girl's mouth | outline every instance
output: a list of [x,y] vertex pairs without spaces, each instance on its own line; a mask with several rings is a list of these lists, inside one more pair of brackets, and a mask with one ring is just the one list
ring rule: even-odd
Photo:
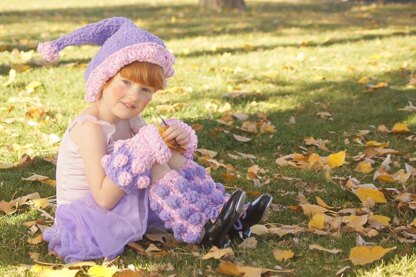
[[136,107],[134,105],[127,103],[122,102],[122,104],[126,107],[130,109],[134,109]]

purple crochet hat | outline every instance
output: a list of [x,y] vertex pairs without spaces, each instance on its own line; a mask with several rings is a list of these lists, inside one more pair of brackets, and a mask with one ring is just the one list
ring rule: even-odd
[[146,31],[139,28],[129,19],[122,17],[113,17],[94,23],[89,24],[57,39],[49,42],[39,43],[37,50],[42,54],[45,59],[51,62],[56,62],[60,51],[66,47],[72,45],[82,45],[89,44],[103,46],[91,60],[85,73],[86,85],[87,94],[86,92],[85,100],[89,102],[94,102],[99,99],[101,90],[106,81],[115,75],[122,67],[136,61],[148,62],[158,65],[162,67],[165,79],[173,76],[174,70],[172,66],[175,60],[174,55],[166,49],[166,47],[160,38]]

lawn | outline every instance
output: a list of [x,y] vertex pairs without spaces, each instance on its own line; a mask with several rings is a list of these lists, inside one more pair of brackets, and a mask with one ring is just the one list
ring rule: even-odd
[[[416,173],[410,169],[416,166],[416,109],[410,103],[416,104],[416,4],[349,1],[288,0],[246,1],[249,9],[246,13],[221,13],[200,10],[196,1],[91,0],[31,1],[12,0],[0,2],[0,166],[0,199],[6,202],[36,192],[49,202],[27,201],[11,214],[0,211],[0,276],[34,275],[28,269],[38,261],[57,265],[63,262],[48,253],[46,243],[27,242],[41,233],[36,226],[48,225],[51,221],[42,210],[53,216],[54,187],[51,183],[21,180],[35,174],[55,178],[54,157],[58,151],[60,138],[71,121],[87,104],[83,99],[85,89],[83,75],[87,64],[98,48],[93,46],[69,47],[61,52],[59,63],[53,66],[42,65],[39,54],[34,52],[39,41],[52,40],[87,23],[113,16],[125,16],[164,39],[167,46],[176,56],[175,76],[168,81],[168,89],[158,93],[143,115],[148,122],[160,123],[159,115],[179,118],[191,124],[198,130],[199,148],[218,152],[215,157],[198,156],[199,160],[209,169],[216,180],[225,184],[230,192],[237,187],[247,190],[251,199],[263,191],[274,195],[274,204],[266,225],[258,227],[268,234],[256,235],[257,247],[250,249],[233,246],[234,256],[227,259],[234,264],[274,270],[278,276],[334,276],[337,271],[349,265],[344,274],[370,276],[402,274],[406,276],[416,275],[415,231],[415,213]],[[201,258],[209,250],[180,244],[174,247],[157,245],[167,251],[140,255],[130,248],[114,263],[119,269],[130,264],[147,272],[158,272],[163,275],[192,276],[216,275],[219,260]],[[382,258],[363,266],[354,264],[349,260],[350,250],[357,245],[358,235],[366,242],[386,249],[395,247]],[[372,195],[362,201],[352,192],[361,185],[371,183],[376,187],[370,191],[386,197],[377,204]],[[319,205],[316,195],[332,207],[311,218],[304,214],[308,204]],[[277,249],[293,251],[294,256],[286,261],[276,261],[272,251]],[[328,166],[326,156],[346,152],[345,162]],[[382,215],[391,219],[385,226],[375,223],[370,215]],[[342,250],[335,254],[309,248],[311,244]],[[277,234],[287,225],[302,229],[300,233]],[[360,161],[371,165],[371,171],[366,173],[355,170]],[[281,159],[286,166],[277,165],[276,159],[295,153],[302,154]],[[22,223],[40,219],[31,230]],[[392,164],[380,171],[390,152]],[[250,138],[247,142],[237,140],[234,135]],[[334,227],[332,219],[342,220],[338,227]],[[352,214],[339,211],[348,208],[354,210]],[[24,154],[31,156],[31,161],[21,159]],[[251,159],[238,153],[255,155]],[[360,223],[350,221],[353,214]],[[352,185],[348,178],[353,178],[358,181]],[[147,249],[149,240],[141,244]]]

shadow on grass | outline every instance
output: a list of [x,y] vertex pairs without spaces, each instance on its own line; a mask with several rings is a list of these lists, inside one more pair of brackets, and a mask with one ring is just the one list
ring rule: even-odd
[[[182,4],[153,6],[149,4],[135,5],[124,5],[109,7],[75,8],[22,11],[10,11],[0,13],[0,20],[5,27],[21,22],[23,18],[29,17],[33,25],[45,26],[26,32],[20,32],[16,35],[0,38],[5,44],[10,43],[9,47],[17,47],[23,50],[34,49],[30,41],[41,41],[41,33],[48,32],[51,38],[57,37],[63,33],[71,32],[63,27],[55,27],[50,30],[44,29],[51,25],[70,24],[82,26],[87,22],[94,22],[112,16],[125,16],[135,21],[140,20],[145,21],[148,29],[165,39],[180,39],[201,36],[212,37],[225,34],[234,35],[252,33],[274,33],[278,35],[281,29],[298,28],[306,33],[310,30],[331,31],[340,31],[369,24],[381,26],[387,26],[384,13],[374,13],[371,20],[360,18],[358,14],[350,12],[355,3],[333,1],[323,4],[319,1],[310,3],[276,2],[251,3],[251,11],[243,14],[234,12],[228,13],[220,13],[202,10],[196,5]],[[343,39],[312,44],[309,46],[324,46],[351,41],[346,38]],[[399,6],[394,12],[395,15],[400,14],[404,16],[409,16],[409,6]],[[371,40],[379,35],[365,35],[357,38],[361,40]],[[405,35],[410,33],[394,33],[387,36]],[[22,39],[29,40],[28,44],[17,42]],[[191,55],[196,56],[204,53],[197,52]],[[222,49],[221,51],[233,51],[233,49]],[[398,21],[396,25],[404,25]],[[175,18],[174,24],[170,21]],[[327,20],[331,18],[336,20]]]

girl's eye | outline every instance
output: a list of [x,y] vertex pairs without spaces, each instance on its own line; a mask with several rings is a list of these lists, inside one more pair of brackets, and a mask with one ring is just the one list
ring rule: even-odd
[[148,88],[142,88],[142,91],[146,93],[152,93],[152,91]]
[[130,82],[128,80],[124,80],[124,78],[122,81],[124,85],[130,85]]

